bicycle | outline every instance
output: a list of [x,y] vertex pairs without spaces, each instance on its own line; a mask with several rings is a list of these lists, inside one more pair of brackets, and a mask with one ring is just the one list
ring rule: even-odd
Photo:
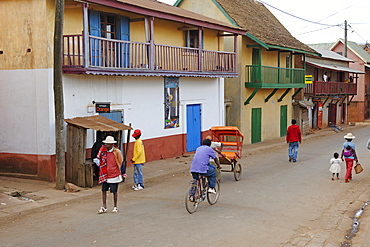
[[195,212],[197,209],[200,203],[204,201],[207,197],[207,200],[210,205],[214,205],[217,201],[219,197],[220,191],[220,186],[219,181],[216,181],[216,185],[215,189],[216,193],[212,193],[208,192],[209,187],[208,185],[208,181],[207,177],[203,176],[200,176],[198,180],[193,179],[189,182],[190,184],[189,188],[186,194],[185,203],[186,210],[191,214]]

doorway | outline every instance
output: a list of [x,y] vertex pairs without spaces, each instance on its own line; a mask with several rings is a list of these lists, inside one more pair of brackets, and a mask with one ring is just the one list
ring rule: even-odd
[[286,131],[288,126],[287,123],[288,119],[287,121],[287,105],[282,105],[280,108],[280,137],[282,137],[286,135]]
[[252,114],[251,118],[252,120],[251,133],[252,131],[251,138],[251,143],[256,143],[261,141],[261,115],[262,109],[260,108],[253,108],[252,110]]
[[199,104],[196,104],[192,105],[187,105],[186,108],[186,120],[187,126],[186,145],[186,151],[189,152],[195,151],[201,144],[201,105]]

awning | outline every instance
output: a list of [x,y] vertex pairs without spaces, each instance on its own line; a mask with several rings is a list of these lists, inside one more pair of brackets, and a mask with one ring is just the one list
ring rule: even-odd
[[71,119],[65,119],[64,121],[70,124],[74,125],[88,129],[93,129],[99,131],[114,131],[127,130],[131,130],[133,129],[129,126],[125,125],[101,116],[99,115],[95,115],[97,116],[78,117]]
[[360,71],[352,69],[348,67],[346,67],[335,65],[324,64],[308,61],[306,61],[306,63],[318,68],[327,69],[335,71],[340,71],[352,73],[361,74],[365,74],[365,72]]
[[300,100],[302,101],[298,101],[298,103],[301,107],[306,108],[314,107],[314,103],[306,100]]

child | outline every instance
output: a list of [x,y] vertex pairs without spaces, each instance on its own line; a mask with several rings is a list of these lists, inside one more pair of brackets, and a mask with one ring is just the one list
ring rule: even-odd
[[137,128],[132,135],[132,137],[136,139],[134,146],[133,157],[130,161],[134,163],[134,179],[135,185],[132,187],[135,191],[144,189],[142,167],[146,161],[145,156],[144,144],[140,138],[141,136],[141,131]]
[[339,174],[341,171],[341,167],[340,165],[342,161],[343,160],[339,158],[339,155],[336,151],[334,154],[334,158],[331,158],[330,162],[331,166],[329,170],[331,173],[332,171],[332,178],[330,179],[334,180],[334,179],[335,173],[338,181],[339,179]]

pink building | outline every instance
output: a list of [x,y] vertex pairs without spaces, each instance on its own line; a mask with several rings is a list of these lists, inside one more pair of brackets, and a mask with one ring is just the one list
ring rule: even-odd
[[[349,63],[349,67],[355,70],[362,71],[365,73],[363,74],[358,74],[357,83],[357,93],[350,102],[348,109],[348,120],[352,122],[361,122],[365,120],[370,118],[370,56],[361,46],[354,42],[348,41],[347,44],[347,58],[348,58],[354,61],[354,63]],[[343,39],[339,39],[329,48],[333,51],[341,55],[345,56],[345,43]]]

